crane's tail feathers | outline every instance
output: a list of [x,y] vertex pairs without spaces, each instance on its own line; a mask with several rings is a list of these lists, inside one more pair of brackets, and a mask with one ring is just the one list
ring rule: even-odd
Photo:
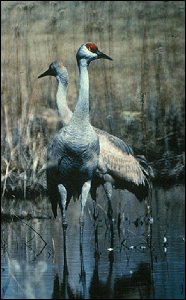
[[146,156],[141,155],[137,155],[136,158],[140,164],[141,167],[144,173],[148,179],[150,179],[154,178],[154,173],[152,168],[147,161],[145,157]]
[[136,158],[138,161],[140,165],[142,171],[145,177],[143,183],[141,190],[140,188],[139,191],[138,196],[139,200],[142,200],[148,196],[152,191],[152,180],[154,177],[154,173],[152,168],[147,161],[145,157],[146,156],[141,155],[137,155]]

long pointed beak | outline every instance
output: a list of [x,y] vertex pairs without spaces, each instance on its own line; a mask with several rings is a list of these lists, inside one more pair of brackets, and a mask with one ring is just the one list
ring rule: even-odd
[[98,58],[98,59],[101,58],[110,60],[114,60],[112,58],[98,50],[97,52]]
[[48,69],[47,71],[38,76],[38,78],[44,77],[47,76],[55,76],[51,69]]

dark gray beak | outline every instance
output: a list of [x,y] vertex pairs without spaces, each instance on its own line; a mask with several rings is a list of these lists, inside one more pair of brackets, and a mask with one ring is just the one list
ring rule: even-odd
[[38,78],[44,77],[47,76],[55,76],[52,70],[49,68],[47,71],[38,76]]
[[111,60],[113,60],[113,59],[105,54],[98,50],[98,51],[96,52],[98,56],[98,60],[100,58]]

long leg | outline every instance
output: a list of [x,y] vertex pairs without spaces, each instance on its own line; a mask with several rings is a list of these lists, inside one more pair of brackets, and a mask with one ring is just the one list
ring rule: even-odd
[[108,203],[108,211],[107,213],[109,220],[112,220],[113,216],[113,211],[111,202],[112,192],[112,184],[110,182],[106,181],[103,186],[107,197]]
[[80,255],[81,267],[81,271],[79,275],[80,275],[80,281],[82,282],[83,294],[83,299],[84,299],[86,287],[86,274],[84,266],[83,250],[83,231],[81,227],[80,228],[80,245],[79,243],[80,247]]
[[110,245],[111,251],[109,253],[109,261],[112,262],[114,258],[112,248],[113,250],[114,244],[114,227],[113,220],[114,222],[113,215],[113,211],[111,202],[112,190],[112,185],[109,181],[105,182],[103,186],[108,200],[108,210],[107,215],[109,220],[110,228]]
[[91,186],[91,182],[90,180],[86,182],[85,182],[82,188],[81,195],[81,207],[80,222],[81,227],[83,226],[84,222],[84,209],[88,196],[89,191],[90,191]]
[[64,254],[63,252],[64,258],[64,269],[63,273],[64,279],[66,278],[68,274],[68,270],[67,257],[66,241],[66,230],[62,231],[64,232],[63,236],[64,240],[62,241],[64,241],[63,248]]
[[60,184],[59,183],[58,188],[60,196],[60,206],[62,218],[62,222],[64,230],[66,227],[67,229],[67,224],[68,226],[66,219],[66,213],[65,215],[66,210],[67,194],[66,187],[65,189],[64,185]]

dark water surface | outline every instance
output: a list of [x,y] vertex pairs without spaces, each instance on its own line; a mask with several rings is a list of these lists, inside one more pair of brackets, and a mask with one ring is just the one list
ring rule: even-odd
[[[79,214],[80,208],[80,202],[71,202],[68,209],[68,218],[69,224],[66,234],[66,243],[65,245],[60,216],[56,220],[52,220],[50,207],[46,199],[40,199],[38,204],[18,200],[17,208],[12,206],[16,201],[3,203],[3,211],[8,215],[8,211],[12,218],[3,218],[1,233],[1,299],[123,299],[185,299],[184,263],[185,241],[184,185],[180,184],[167,189],[154,186],[151,200],[147,203],[139,203],[133,195],[124,191],[115,191],[112,202],[114,210],[114,225],[110,225],[107,215],[107,206],[102,189],[99,196],[95,211],[90,198],[85,209],[85,222],[82,242],[80,242]],[[33,219],[28,219],[31,214]]]

